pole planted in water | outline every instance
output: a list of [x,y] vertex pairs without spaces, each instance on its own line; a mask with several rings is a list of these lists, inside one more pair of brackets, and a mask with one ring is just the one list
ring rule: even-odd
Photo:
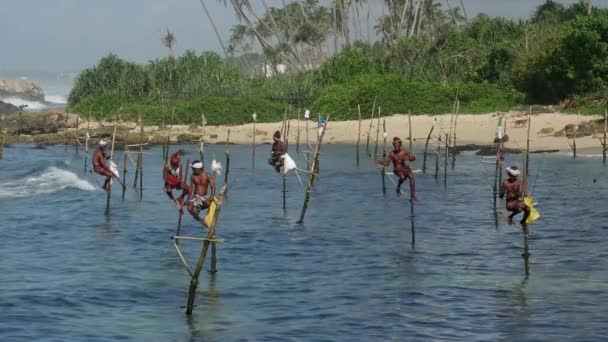
[[314,151],[311,168],[309,170],[308,178],[308,182],[305,193],[305,198],[303,207],[300,216],[299,220],[296,222],[301,225],[304,221],[304,217],[306,213],[309,204],[310,198],[310,194],[315,178],[315,170],[317,170],[317,166],[319,159],[320,149],[322,142],[324,136],[326,132],[327,125],[329,121],[330,117],[328,116],[325,122],[319,135],[318,141]]

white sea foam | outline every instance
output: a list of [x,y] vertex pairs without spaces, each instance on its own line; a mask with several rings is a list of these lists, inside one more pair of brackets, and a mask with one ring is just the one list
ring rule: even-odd
[[21,198],[53,193],[61,191],[67,188],[71,188],[86,191],[93,191],[97,188],[85,180],[79,178],[75,173],[55,167],[49,167],[40,174],[30,176],[20,179],[8,181],[0,183],[0,198]]
[[26,111],[32,111],[41,110],[59,105],[64,105],[68,102],[66,96],[60,95],[45,95],[45,102],[33,101],[27,100],[17,97],[12,97],[0,98],[0,102],[1,101],[12,104],[16,106],[27,105]]

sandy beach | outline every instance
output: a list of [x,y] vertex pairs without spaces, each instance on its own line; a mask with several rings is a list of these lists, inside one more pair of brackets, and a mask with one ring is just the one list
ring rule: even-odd
[[[564,136],[555,136],[555,132],[563,130],[566,125],[601,119],[601,116],[581,116],[556,113],[546,113],[532,115],[530,150],[553,150],[570,151],[568,139]],[[456,127],[457,145],[473,144],[482,145],[491,145],[494,139],[499,113],[479,115],[458,115]],[[430,116],[424,115],[412,115],[412,135],[416,146],[423,145],[435,119],[437,123],[433,133],[432,143],[437,143],[437,138],[449,132],[451,115]],[[206,126],[205,131],[205,140],[209,142],[225,142],[230,129],[230,142],[240,144],[252,144],[254,128],[252,124],[236,126]],[[358,136],[359,121],[341,121],[328,123],[325,142],[335,144],[356,144]],[[527,118],[524,112],[512,112],[503,114],[507,120],[506,130],[509,137],[508,148],[526,148]],[[395,115],[381,119],[386,121],[386,127],[389,144],[393,136],[398,136],[405,141],[409,135],[408,115]],[[271,143],[273,131],[281,128],[282,123],[259,123],[255,125],[256,143]],[[596,134],[577,138],[577,147],[580,153],[601,153],[601,146]],[[296,143],[299,129],[300,143],[306,143],[306,121],[290,120],[289,144]],[[171,141],[178,142],[178,138],[190,135],[194,138],[202,136],[202,129],[194,129],[185,125],[171,127]],[[361,120],[361,144],[365,145],[370,129],[370,120]],[[316,138],[317,127],[315,122],[308,122],[308,142],[313,143]],[[164,134],[157,126],[148,126],[145,130],[149,137]],[[370,136],[371,143],[375,143],[378,121],[373,121]],[[381,123],[379,135],[382,144],[383,129]],[[133,134],[137,133],[138,129],[132,128]]]
[[[525,149],[528,126],[527,114],[523,112],[509,112],[478,115],[459,114],[456,125],[456,144],[460,146],[470,144],[486,146],[493,143],[498,120],[501,115],[506,118],[506,132],[510,138],[505,147],[513,149]],[[173,125],[164,130],[157,125],[145,126],[145,141],[151,144],[165,143],[168,133],[172,143],[198,142],[203,135],[206,143],[226,143],[230,131],[229,142],[239,144],[249,144],[253,143],[254,125],[250,124],[229,126],[208,125],[204,129],[200,126],[186,125]],[[565,135],[556,133],[562,131],[568,125],[581,125],[592,120],[601,120],[602,116],[584,116],[556,113],[539,113],[532,116],[530,147],[532,151],[558,150],[564,152],[571,151],[568,140]],[[438,143],[440,137],[444,138],[450,129],[451,115],[412,115],[412,134],[415,147],[423,147],[435,119],[437,123],[432,135],[431,146]],[[356,144],[358,139],[359,121],[330,121],[323,143],[334,144]],[[308,139],[306,121],[291,120],[288,140],[290,144],[295,144],[299,137],[300,144],[306,144],[307,138],[311,145],[315,143],[318,129],[316,122],[308,121]],[[599,139],[603,131],[603,124],[595,125],[595,131],[584,136],[580,133],[576,140],[578,154],[601,154],[601,145]],[[406,145],[409,133],[408,115],[395,115],[381,119],[386,121],[387,139],[389,144],[394,135],[400,137]],[[39,144],[65,142],[64,133],[61,128],[58,133],[15,136],[8,136],[8,143],[23,142],[31,142]],[[91,142],[95,143],[99,136],[110,136],[114,126],[114,122],[92,122],[80,121],[79,126],[80,141],[88,128],[93,137]],[[361,120],[360,144],[365,146],[369,134],[370,144],[375,144],[376,135],[383,144],[383,125],[381,121],[378,133],[378,120],[374,119],[370,126],[370,120]],[[139,143],[140,128],[134,122],[120,122],[118,126],[117,142]],[[255,128],[255,143],[260,144],[272,143],[272,133],[281,128],[282,122],[274,123],[256,123]],[[76,132],[76,114],[70,114],[68,134],[72,136],[68,143],[74,143]]]

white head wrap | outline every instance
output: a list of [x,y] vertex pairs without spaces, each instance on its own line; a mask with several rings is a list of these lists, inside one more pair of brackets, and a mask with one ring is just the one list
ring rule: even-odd
[[191,165],[192,168],[197,169],[202,169],[204,166],[202,162],[198,161],[192,164]]
[[98,144],[100,147],[104,147],[108,145],[108,143],[104,140],[100,140]]
[[519,176],[520,174],[520,170],[516,167],[512,167],[514,166],[506,168],[507,173],[513,176]]

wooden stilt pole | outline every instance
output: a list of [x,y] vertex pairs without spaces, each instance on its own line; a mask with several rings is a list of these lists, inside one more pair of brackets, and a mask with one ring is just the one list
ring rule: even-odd
[[[203,243],[203,247],[191,278],[190,283],[188,294],[186,314],[191,315],[193,311],[194,306],[194,302],[196,294],[196,290],[198,285],[199,276],[204,264],[209,247],[211,243],[209,240],[205,240]],[[219,215],[224,196],[227,190],[227,186],[223,186],[219,196],[218,201],[217,210],[214,222],[212,224],[209,228],[208,239],[214,239],[215,237],[215,228]],[[217,271],[216,266],[212,265],[212,271]],[[213,249],[212,252],[213,255]]]
[[252,114],[253,121],[253,125],[252,144],[252,169],[256,168],[255,167],[255,159],[256,139],[256,128],[257,114],[254,112],[253,116]]
[[304,204],[301,212],[300,217],[297,223],[301,225],[304,221],[304,217],[308,207],[310,196],[311,189],[314,183],[315,177],[315,170],[317,170],[317,164],[319,160],[319,155],[322,142],[330,117],[328,116],[323,126],[323,130],[319,135],[318,142],[315,148],[313,156],[312,163],[308,177],[308,183],[306,188]]
[[0,124],[1,122],[0,131],[2,135],[2,136],[0,140],[0,160],[4,159],[3,158],[3,152],[5,141],[6,132],[6,128],[4,126],[4,121],[5,119],[3,114],[1,118],[0,116]]
[[125,197],[126,187],[126,182],[127,166],[128,150],[125,143],[124,151],[123,162],[123,173],[122,177],[123,181],[122,186],[122,199],[124,202]]
[[439,173],[439,168],[440,150],[440,144],[441,140],[439,137],[438,140],[437,144],[435,148],[435,172],[434,176],[437,181]]
[[410,201],[410,214],[411,234],[411,242],[412,248],[415,248],[415,243],[416,239],[415,234],[415,223],[414,204],[414,200],[410,198],[409,203]]
[[607,137],[608,127],[608,109],[605,109],[604,122],[603,142],[602,144],[603,146],[603,165],[606,166],[607,155],[608,145]]
[[361,108],[359,103],[358,108],[358,133],[356,147],[356,164],[358,168],[360,165],[360,150],[361,130],[362,121],[361,112]]
[[445,146],[444,165],[444,187],[448,188],[447,187],[447,170],[449,154],[449,136],[447,133],[445,136]]
[[64,144],[65,152],[67,152],[68,139],[67,135],[68,137],[69,118],[68,110],[67,107],[64,111],[65,116],[64,137]]
[[[529,161],[530,139],[532,112],[531,105],[530,107],[528,117],[528,130],[527,135],[526,150],[524,154],[524,195],[527,195],[529,190]],[[527,223],[523,223],[522,226],[524,238],[524,247],[523,251],[522,256],[524,260],[524,264],[525,276],[528,277],[530,273],[529,258],[530,255],[529,250],[529,232]]]
[[140,144],[139,149],[139,164],[138,162],[139,168],[139,189],[140,201],[143,200],[143,144]]
[[216,252],[217,254],[216,242],[211,242],[211,247],[212,253],[211,260],[210,273],[213,274],[217,273],[217,257]]
[[427,156],[428,149],[429,143],[430,140],[435,126],[437,122],[435,117],[432,126],[427,136],[426,143],[425,141],[425,146],[423,158],[423,165],[422,170],[423,174],[426,174]]
[[[111,182],[110,182],[106,191],[106,205],[105,214],[109,216],[110,208],[111,190],[112,186]],[[113,133],[111,149],[110,158],[108,159],[113,160],[113,156],[115,143],[115,140],[117,128],[117,123],[115,122]]]
[[[186,182],[184,183],[188,184],[188,175],[190,167],[189,168],[190,162],[190,160],[187,160],[184,175],[184,177],[179,179],[182,182]],[[181,226],[183,216],[183,212],[179,212],[178,221],[176,232],[176,236],[180,236]],[[191,200],[190,199],[190,192],[189,194],[188,192],[187,197],[183,198],[187,201]],[[179,239],[174,240],[175,244],[179,244]]]
[[379,105],[378,112],[377,126],[376,133],[376,137],[374,153],[373,159],[377,158],[378,153],[379,137],[380,128],[381,120],[381,108]]
[[85,136],[85,149],[84,168],[84,172],[86,175],[87,170],[88,160],[88,146],[90,135],[90,123],[92,107],[91,106],[87,119],[87,132]]
[[300,128],[300,108],[298,108],[297,117],[297,127],[296,146],[296,153],[299,153],[300,147],[299,148],[300,142],[300,133],[301,135]]
[[408,117],[409,135],[408,140],[409,146],[408,148],[410,152],[412,152],[413,146],[412,126],[411,117],[411,111],[408,111]]
[[228,184],[228,179],[230,168],[230,152],[229,148],[230,140],[230,129],[228,129],[227,132],[227,138],[225,148],[226,163],[226,167],[224,175],[224,184]]
[[79,116],[77,116],[76,121],[76,138],[75,136],[76,141],[75,150],[77,156],[79,153],[79,147],[80,143],[79,136]]
[[456,169],[455,168],[456,158],[456,152],[457,134],[456,129],[457,131],[457,122],[459,115],[459,109],[460,103],[458,99],[456,101],[456,113],[454,118],[453,137],[453,141],[452,145],[453,149],[452,158],[452,170]]
[[532,107],[531,106],[529,107],[528,120],[527,140],[526,145],[526,152],[524,155],[524,194],[527,194],[529,183],[529,157],[530,143],[531,121],[532,116],[531,115],[532,111]]
[[282,177],[282,198],[283,210],[286,210],[286,191],[287,193],[286,184],[286,178],[284,174]]
[[369,147],[370,141],[371,132],[372,128],[375,111],[376,102],[377,98],[376,97],[373,104],[372,111],[370,121],[370,125],[367,133],[366,152],[369,155],[371,155]]
[[[382,157],[383,155],[382,161],[386,160],[387,156],[387,150],[386,152],[387,142],[386,122],[387,121],[383,120],[383,152]],[[386,182],[385,178],[386,178],[385,168],[383,165],[380,172],[381,172],[382,190],[383,194],[386,194]]]

